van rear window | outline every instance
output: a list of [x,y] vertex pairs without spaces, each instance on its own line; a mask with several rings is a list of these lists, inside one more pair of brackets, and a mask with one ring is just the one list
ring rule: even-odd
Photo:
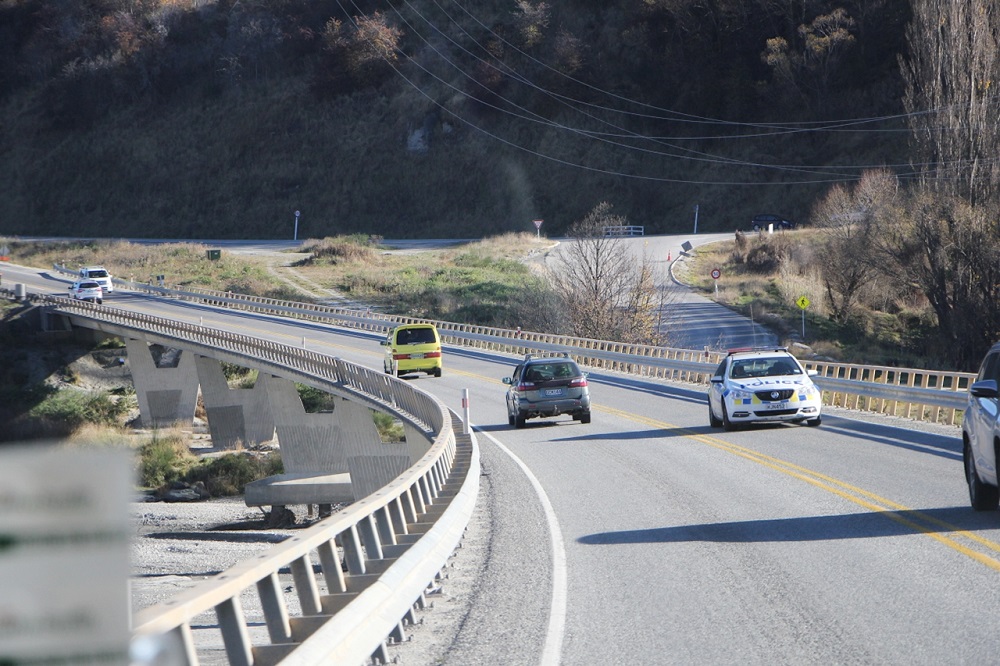
[[397,333],[396,340],[396,345],[424,344],[435,343],[436,339],[433,329],[429,328],[418,328],[414,329],[402,329]]

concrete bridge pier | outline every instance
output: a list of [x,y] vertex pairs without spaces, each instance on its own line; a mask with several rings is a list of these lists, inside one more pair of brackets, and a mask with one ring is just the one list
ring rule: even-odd
[[253,388],[230,388],[219,360],[199,355],[195,358],[197,377],[200,382],[203,402],[214,450],[233,450],[243,446],[251,447],[274,439],[275,425],[267,388],[267,375],[261,373]]
[[267,389],[285,473],[248,484],[244,493],[247,506],[272,506],[271,521],[282,519],[288,505],[318,505],[320,517],[328,516],[334,504],[347,503],[367,496],[399,475],[429,449],[430,442],[425,434],[415,428],[406,427],[406,443],[383,443],[374,422],[371,407],[343,398],[334,401],[332,412],[306,413],[293,382],[273,375],[260,375],[257,383]]
[[140,419],[143,427],[168,427],[178,424],[189,425],[193,423],[199,386],[198,375],[195,365],[195,355],[190,352],[159,347],[155,358],[151,347],[145,340],[124,338],[134,386],[140,410]]

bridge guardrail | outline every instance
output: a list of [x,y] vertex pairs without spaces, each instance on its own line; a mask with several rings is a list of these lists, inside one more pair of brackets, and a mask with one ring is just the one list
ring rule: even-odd
[[[522,355],[534,351],[569,351],[583,364],[593,367],[670,380],[706,384],[725,352],[706,350],[689,350],[633,344],[415,318],[194,288],[180,290],[115,279],[116,284],[135,290],[268,314],[328,322],[355,329],[383,332],[396,325],[406,323],[434,323],[447,343]],[[864,365],[820,360],[801,359],[805,368],[819,372],[815,381],[823,392],[825,404],[856,410],[875,412],[922,422],[959,426],[964,409],[967,389],[974,379],[975,373]],[[66,268],[56,265],[55,269],[73,274]]]
[[[45,303],[78,323],[116,334],[129,330],[141,338],[175,342],[181,348],[218,351],[246,358],[253,367],[271,367],[296,379],[338,393],[348,393],[433,435],[433,443],[425,455],[391,483],[273,548],[169,600],[136,613],[133,632],[139,641],[152,637],[174,646],[186,664],[199,664],[191,623],[203,613],[214,611],[229,664],[274,665],[294,653],[296,663],[361,663],[373,657],[386,664],[386,640],[403,640],[406,622],[413,622],[413,608],[425,604],[425,593],[457,546],[473,510],[479,486],[478,452],[471,434],[457,433],[452,424],[460,418],[430,395],[395,377],[315,352],[246,336],[60,297],[32,296],[33,301]],[[241,596],[257,592],[266,630],[252,628],[243,613]],[[281,578],[290,570],[291,586]]]

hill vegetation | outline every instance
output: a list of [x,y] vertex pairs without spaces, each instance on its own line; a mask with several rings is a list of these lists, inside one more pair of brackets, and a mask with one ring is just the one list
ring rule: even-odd
[[[951,367],[970,368],[1000,333],[1000,130],[994,81],[1000,80],[1000,5],[962,0],[879,0],[783,2],[772,0],[648,0],[640,2],[485,0],[473,6],[454,1],[304,0],[1,0],[0,5],[0,234],[113,238],[321,238],[343,236],[482,238],[543,223],[548,236],[578,232],[603,215],[645,226],[648,234],[687,231],[694,219],[700,231],[744,229],[754,213],[773,212],[821,231],[825,245],[814,257],[815,298],[836,325],[865,330],[872,313],[918,313],[930,326],[911,351],[932,351]],[[622,335],[640,338],[652,301],[642,299],[641,274],[598,311],[611,318],[632,307],[628,320],[611,322]],[[782,245],[763,244],[733,253],[751,271],[791,266]],[[481,318],[479,294],[467,290],[449,296],[451,305],[469,303],[468,318]],[[585,314],[587,302],[564,290],[559,301]],[[589,316],[552,324],[579,326]]]
[[627,2],[500,0],[390,3],[380,0],[3,0],[0,4],[0,183],[0,233],[108,237],[199,238],[291,238],[295,211],[300,209],[302,238],[360,232],[392,237],[478,237],[509,230],[532,230],[531,221],[542,218],[549,235],[558,235],[602,201],[652,234],[690,229],[696,203],[702,231],[737,229],[759,212],[774,212],[804,222],[831,181],[857,178],[863,165],[908,163],[910,154],[903,121],[905,84],[897,59],[908,57],[909,3],[889,0],[790,2],[747,0]]

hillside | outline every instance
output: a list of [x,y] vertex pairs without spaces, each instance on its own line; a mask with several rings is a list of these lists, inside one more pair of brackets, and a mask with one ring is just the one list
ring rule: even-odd
[[507,230],[533,230],[532,220],[544,219],[543,231],[555,236],[603,200],[651,234],[690,229],[697,204],[700,231],[741,228],[757,212],[775,212],[802,222],[832,181],[857,178],[862,165],[907,163],[907,132],[898,119],[839,126],[848,119],[894,116],[902,111],[898,56],[904,53],[908,3],[881,1],[786,3],[754,1],[607,3],[579,0],[556,3],[486,0],[473,6],[428,0],[400,3],[311,0],[79,0],[3,0],[0,11],[0,235],[186,238],[290,238],[300,209],[299,238],[358,232],[393,237],[478,237]]

